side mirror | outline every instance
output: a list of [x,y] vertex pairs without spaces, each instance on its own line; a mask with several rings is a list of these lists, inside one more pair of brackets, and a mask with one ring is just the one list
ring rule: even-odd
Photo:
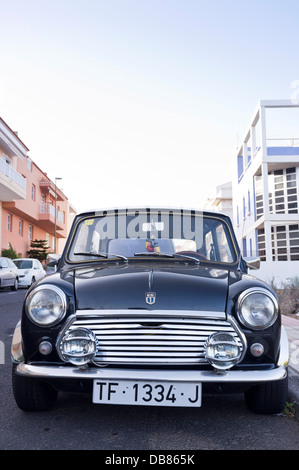
[[260,269],[260,258],[258,257],[245,257],[244,260],[246,264],[246,266],[250,269],[256,270]]
[[53,259],[47,263],[47,266],[52,267],[54,267],[58,265],[60,257],[59,259]]

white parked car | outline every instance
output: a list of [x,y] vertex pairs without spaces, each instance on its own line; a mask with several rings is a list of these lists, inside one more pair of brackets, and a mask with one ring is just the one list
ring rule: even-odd
[[4,257],[0,257],[0,288],[4,288],[5,287],[10,286],[12,290],[16,290],[18,289],[19,281],[19,274],[18,270],[12,260],[8,258]]
[[40,279],[45,276],[45,272],[39,260],[30,258],[19,258],[13,260],[19,271],[19,286],[29,287],[36,281]]

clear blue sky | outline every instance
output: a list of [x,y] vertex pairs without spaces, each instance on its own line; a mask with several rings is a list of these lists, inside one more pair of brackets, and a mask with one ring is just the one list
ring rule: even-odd
[[291,99],[291,84],[299,78],[298,48],[299,40],[299,1],[253,0],[249,1],[221,0],[35,0],[16,0],[9,2],[0,0],[0,115],[18,134],[30,150],[29,155],[51,178],[62,177],[61,186],[78,211],[106,206],[155,204],[201,207],[206,198],[214,194],[215,186],[231,179],[232,152],[237,138],[243,135],[258,101],[262,99]]

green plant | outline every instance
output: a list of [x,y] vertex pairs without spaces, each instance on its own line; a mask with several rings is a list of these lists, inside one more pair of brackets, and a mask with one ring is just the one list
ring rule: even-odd
[[34,239],[36,240],[31,241],[30,248],[31,248],[28,252],[28,257],[31,258],[35,258],[42,262],[46,260],[48,253],[49,246],[47,246],[47,241],[45,240],[40,240]]
[[296,403],[294,402],[292,403],[286,402],[285,407],[282,413],[282,415],[286,417],[293,418],[295,415],[296,407]]
[[281,283],[279,287],[273,287],[279,299],[280,309],[282,314],[287,315],[292,315],[296,314],[299,310],[299,277],[297,276],[292,278],[288,278],[285,282]]
[[12,259],[15,259],[20,257],[17,253],[13,248],[10,242],[9,244],[9,248],[7,249],[2,249],[2,256]]

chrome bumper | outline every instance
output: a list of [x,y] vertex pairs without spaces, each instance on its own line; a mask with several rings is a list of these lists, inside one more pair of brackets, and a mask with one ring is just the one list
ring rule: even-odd
[[286,377],[287,373],[286,367],[282,365],[272,370],[252,371],[241,371],[231,370],[219,373],[214,371],[170,371],[160,370],[112,369],[106,368],[102,369],[96,368],[88,368],[84,369],[75,367],[59,366],[40,366],[21,363],[17,365],[17,373],[23,376],[38,378],[57,379],[78,379],[82,380],[86,379],[111,380],[116,380],[121,381],[122,379],[136,381],[140,380],[145,381],[153,381],[193,383],[253,383],[280,380]]

